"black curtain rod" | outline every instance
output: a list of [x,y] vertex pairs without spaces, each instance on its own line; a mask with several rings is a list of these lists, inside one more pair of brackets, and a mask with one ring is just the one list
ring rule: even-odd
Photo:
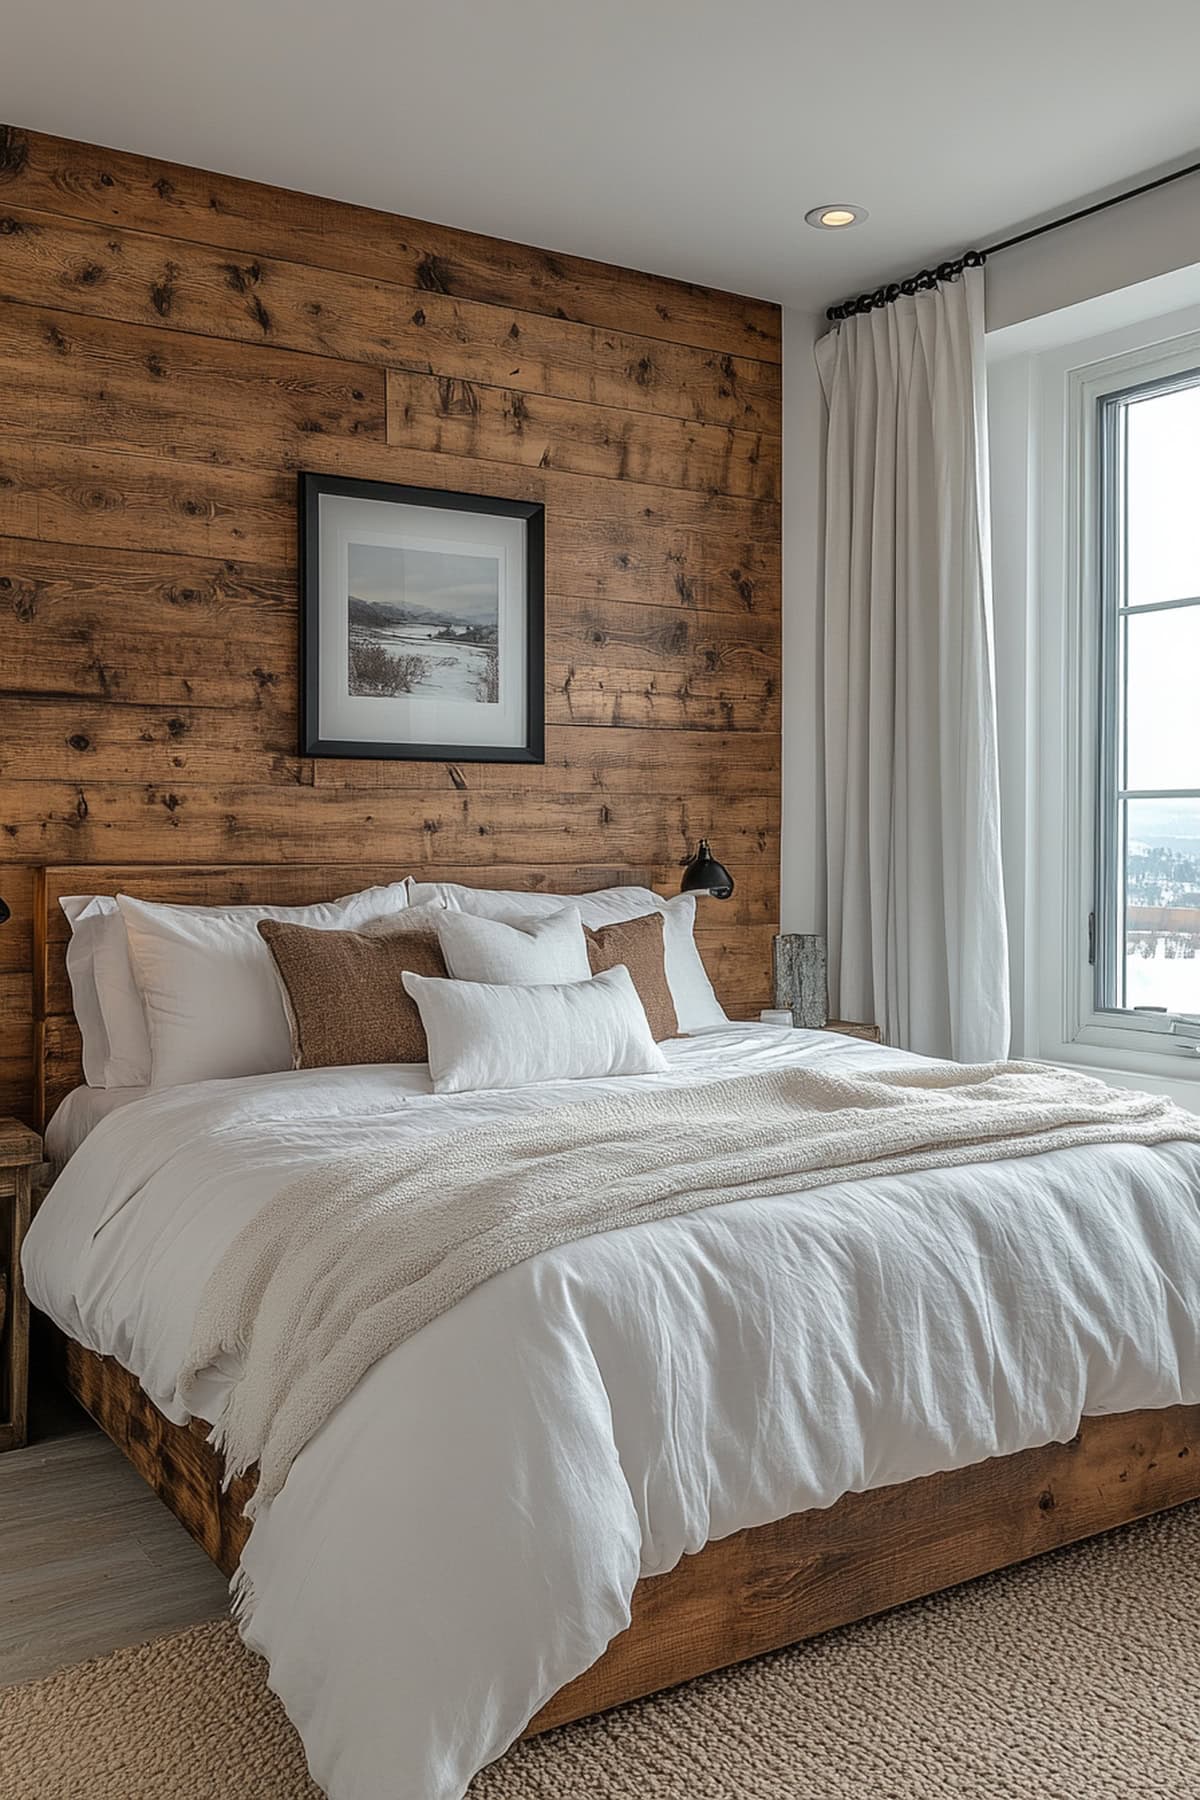
[[932,269],[925,269],[899,282],[891,283],[828,308],[825,313],[828,320],[835,323],[890,304],[903,295],[908,296],[931,289],[943,281],[956,279],[966,268],[983,266],[990,257],[1192,175],[1200,174],[1200,160],[1166,175],[1156,178],[978,250],[967,251],[959,258],[944,262]]

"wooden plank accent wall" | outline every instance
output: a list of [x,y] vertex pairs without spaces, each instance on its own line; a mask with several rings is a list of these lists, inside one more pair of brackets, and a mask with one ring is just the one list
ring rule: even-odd
[[[781,388],[779,311],[764,302],[0,126],[0,890],[14,917],[0,932],[0,1110],[29,1115],[33,866],[46,863],[187,863],[393,860],[399,873],[520,864],[540,874],[598,862],[659,870],[664,889],[697,836],[708,833],[739,882],[733,903],[701,902],[698,935],[727,1008],[744,1017],[766,1002],[778,910]],[[547,509],[547,762],[541,767],[328,761],[297,756],[296,471],[303,469],[543,501]]]

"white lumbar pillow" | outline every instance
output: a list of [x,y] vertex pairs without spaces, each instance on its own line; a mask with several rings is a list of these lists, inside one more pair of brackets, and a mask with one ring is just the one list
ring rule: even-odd
[[579,909],[570,905],[545,917],[516,918],[512,923],[451,910],[437,914],[437,931],[442,954],[451,977],[463,981],[496,985],[568,983],[589,980],[591,969]]
[[425,977],[406,971],[401,976],[405,988],[417,1005],[428,1040],[430,1074],[435,1093],[518,1088],[537,1083],[662,1072],[670,1066],[651,1035],[645,1012],[626,967],[620,965],[586,980],[560,984],[498,985]]
[[149,903],[118,895],[134,974],[145,1011],[151,1055],[149,1084],[157,1088],[200,1080],[288,1070],[292,1065],[291,1034],[274,960],[256,928],[260,919],[282,920],[319,929],[357,929],[407,908],[407,886],[399,882],[307,907],[240,906],[225,908],[199,908]]

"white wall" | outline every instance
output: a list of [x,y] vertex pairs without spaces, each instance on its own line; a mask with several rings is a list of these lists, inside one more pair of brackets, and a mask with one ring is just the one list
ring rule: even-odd
[[998,255],[986,266],[986,317],[988,333],[1200,263],[1200,176],[1190,177]]
[[783,319],[784,442],[783,447],[783,682],[781,923],[784,931],[824,931],[825,918],[824,809],[822,740],[821,527],[823,495],[824,406],[813,356],[815,340],[826,328],[824,318],[785,308]]

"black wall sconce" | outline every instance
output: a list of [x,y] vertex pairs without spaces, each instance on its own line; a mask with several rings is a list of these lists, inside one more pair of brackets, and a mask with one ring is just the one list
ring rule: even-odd
[[695,854],[686,862],[680,886],[680,893],[707,893],[714,899],[722,900],[730,898],[734,891],[734,880],[724,866],[713,857],[707,840],[702,838]]
[[11,910],[4,900],[0,898],[0,926],[11,918]]

